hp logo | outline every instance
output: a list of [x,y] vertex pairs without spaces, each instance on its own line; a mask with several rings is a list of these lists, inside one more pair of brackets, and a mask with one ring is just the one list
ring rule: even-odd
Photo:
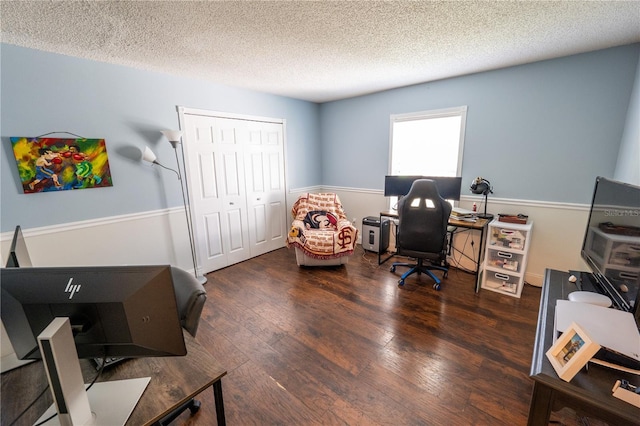
[[72,298],[76,293],[80,291],[81,285],[79,284],[72,284],[73,278],[70,278],[65,289],[65,293],[69,293],[69,299],[73,299]]

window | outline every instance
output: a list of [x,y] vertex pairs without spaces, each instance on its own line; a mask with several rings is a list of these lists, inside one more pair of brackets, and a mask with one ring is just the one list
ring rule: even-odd
[[[390,160],[389,175],[457,176],[461,176],[462,161],[466,115],[467,106],[461,107],[395,115],[391,115]],[[396,201],[392,196],[391,206],[395,205]]]

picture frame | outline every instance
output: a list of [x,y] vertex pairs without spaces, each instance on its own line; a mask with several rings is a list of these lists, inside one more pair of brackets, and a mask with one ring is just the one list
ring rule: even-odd
[[33,137],[21,137],[10,137],[21,186],[24,194],[47,192],[54,192],[92,188],[101,188],[113,186],[105,139]]
[[596,353],[602,347],[592,339],[584,329],[574,322],[573,322],[561,335],[546,353],[548,359],[558,375],[563,380],[569,382]]

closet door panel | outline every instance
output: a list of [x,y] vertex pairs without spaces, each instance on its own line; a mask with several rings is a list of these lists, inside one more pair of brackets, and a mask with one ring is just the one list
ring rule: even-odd
[[269,168],[270,176],[269,180],[270,186],[270,190],[273,192],[284,192],[284,179],[281,178],[284,174],[283,165],[281,156],[277,153],[270,153],[268,158],[269,164]]
[[208,259],[212,259],[219,258],[224,255],[223,250],[223,245],[221,237],[222,234],[221,229],[221,222],[219,213],[214,213],[204,217],[206,226],[207,256]]
[[282,216],[286,217],[286,204],[279,201],[269,203],[269,213],[266,220],[268,220],[270,224],[268,230],[270,233],[269,238],[273,241],[285,238],[288,227],[283,226]]
[[257,225],[250,232],[252,257],[284,246],[287,226],[286,222],[287,218],[286,209],[282,206],[286,205],[284,183],[284,148],[283,125],[279,123],[256,123],[251,124],[249,143],[247,149],[249,158],[245,160],[247,181],[251,183],[251,187],[247,189],[247,196],[251,221]]
[[184,113],[185,150],[192,204],[199,260],[202,272],[208,272],[284,246],[286,233],[288,229],[284,179],[284,151],[283,124],[256,120],[210,116],[199,113]]
[[201,192],[200,197],[202,199],[215,199],[218,197],[216,173],[215,161],[213,153],[206,152],[208,153],[198,153],[198,159],[199,171],[198,175],[199,183],[199,187]]
[[210,117],[192,116],[186,122],[182,148],[185,158],[185,163],[190,164],[185,173],[189,187],[191,214],[193,224],[196,255],[201,273],[204,273],[227,266],[225,247],[229,244],[225,241],[225,237],[228,232],[228,225],[221,213],[223,209],[223,200],[220,196],[220,177],[221,159],[216,150],[216,134],[215,123]]
[[230,227],[229,238],[230,242],[229,253],[236,253],[245,249],[246,247],[244,235],[245,231],[241,217],[241,210],[231,208],[226,211],[226,213]]
[[245,167],[244,160],[244,147],[246,143],[246,125],[240,120],[217,118],[216,122],[219,138],[217,149],[220,153],[222,165],[218,175],[223,177],[223,182],[219,187],[223,201],[223,211],[228,225],[226,239],[228,243],[227,256],[229,265],[251,258],[251,252],[249,243],[246,192]]
[[268,229],[265,225],[267,224],[268,216],[266,211],[265,206],[260,204],[261,205],[256,205],[253,209],[252,215],[254,219],[252,235],[253,234],[256,243],[252,242],[252,244],[264,244],[267,240],[267,231]]
[[241,185],[239,171],[241,168],[238,159],[238,153],[224,153],[223,158],[224,184],[224,198],[235,197],[241,197],[244,193],[244,188],[240,188]]

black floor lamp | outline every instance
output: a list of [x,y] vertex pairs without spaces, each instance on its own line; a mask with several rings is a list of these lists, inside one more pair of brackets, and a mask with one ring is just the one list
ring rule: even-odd
[[177,147],[181,142],[182,131],[173,130],[163,130],[162,133],[169,141],[174,149],[177,165],[177,170],[168,167],[158,162],[154,153],[147,146],[142,154],[142,160],[155,164],[165,169],[173,171],[177,176],[180,183],[188,232],[195,277],[199,282],[203,284],[207,282],[207,278],[199,274],[197,260],[194,231],[190,213],[190,207],[188,193],[188,187],[187,182],[183,180],[180,170],[180,163],[177,151]]
[[476,177],[472,182],[470,189],[472,193],[484,195],[485,199],[484,204],[484,213],[477,214],[477,217],[490,220],[495,216],[492,214],[487,214],[487,201],[489,193],[493,193],[491,185],[489,181],[481,177]]

